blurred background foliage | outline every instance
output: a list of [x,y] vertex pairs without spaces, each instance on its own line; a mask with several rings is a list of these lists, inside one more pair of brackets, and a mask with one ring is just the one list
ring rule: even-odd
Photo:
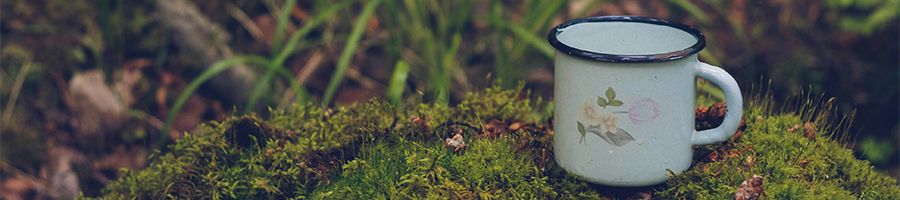
[[[109,180],[116,177],[118,167],[142,168],[149,152],[193,129],[197,124],[242,112],[268,112],[269,108],[282,108],[291,103],[311,101],[325,105],[348,104],[379,96],[398,104],[405,97],[422,93],[429,102],[457,103],[465,93],[482,88],[498,80],[508,88],[521,82],[537,96],[552,98],[554,49],[544,40],[551,27],[568,19],[600,15],[638,15],[664,18],[694,26],[706,34],[708,45],[700,54],[701,60],[723,67],[737,78],[748,97],[763,87],[779,102],[804,93],[832,96],[842,113],[857,113],[850,137],[859,156],[897,177],[900,173],[898,148],[900,129],[900,26],[900,0],[715,0],[621,1],[557,0],[487,1],[463,0],[275,0],[141,1],[107,0],[75,1],[51,0],[14,0],[0,2],[0,107],[0,130],[0,171],[5,185],[10,182],[62,193],[74,189],[94,193]],[[179,32],[159,9],[178,2],[188,4],[215,28],[218,37],[186,41],[191,32]],[[217,89],[211,78],[245,65],[253,87]],[[184,42],[219,43],[230,51],[214,62],[206,62]],[[48,186],[69,175],[78,177],[76,186]],[[701,84],[699,93],[716,96],[715,90]]]

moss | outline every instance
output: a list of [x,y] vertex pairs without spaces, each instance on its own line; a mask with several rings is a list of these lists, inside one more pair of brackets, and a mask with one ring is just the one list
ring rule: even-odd
[[[403,106],[394,106],[378,100],[332,109],[300,104],[284,111],[276,111],[267,119],[251,116],[242,116],[208,124],[174,144],[168,152],[157,156],[148,168],[138,171],[129,171],[104,189],[104,198],[136,197],[143,198],[243,198],[384,199],[430,199],[435,198],[478,199],[602,199],[608,188],[594,186],[565,174],[552,160],[550,140],[553,133],[542,121],[542,102],[521,98],[528,93],[494,87],[479,93],[473,93],[457,106],[424,104],[412,98]],[[850,151],[828,138],[835,129],[817,128],[818,138],[810,141],[796,125],[812,119],[793,114],[773,114],[762,106],[751,106],[747,113],[750,118],[743,133],[724,144],[699,147],[693,168],[670,179],[666,186],[656,188],[655,196],[664,198],[711,199],[733,198],[734,192],[743,180],[754,175],[763,175],[765,196],[772,198],[832,197],[837,198],[877,198],[898,199],[900,190],[895,180],[874,171],[869,163],[855,159]],[[444,146],[443,140],[455,134],[462,135],[467,146],[459,152]]]
[[[657,195],[693,199],[715,199],[732,198],[741,182],[755,175],[764,176],[764,194],[773,199],[801,199],[817,197],[825,197],[839,199],[900,199],[900,188],[896,180],[875,171],[868,161],[858,160],[854,157],[853,153],[831,138],[842,133],[827,131],[839,131],[825,119],[828,113],[820,113],[814,118],[807,113],[789,114],[772,114],[769,109],[757,103],[752,104],[745,115],[751,120],[747,120],[747,127],[739,137],[733,137],[727,144],[705,147],[717,149],[704,156],[695,158],[698,162],[688,171],[669,180],[670,187],[657,193]],[[815,133],[814,137],[805,137],[804,132]],[[817,112],[830,112],[829,109],[822,109]],[[802,127],[808,123],[811,127]]]

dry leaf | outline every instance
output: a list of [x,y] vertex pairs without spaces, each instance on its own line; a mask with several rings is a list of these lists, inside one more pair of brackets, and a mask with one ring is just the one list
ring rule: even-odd
[[816,128],[814,124],[810,122],[806,122],[804,125],[803,134],[807,139],[812,140],[814,141],[816,137]]
[[762,196],[764,196],[763,185],[763,177],[757,175],[753,175],[752,178],[744,180],[738,188],[735,194],[735,200],[753,200],[758,199]]
[[520,122],[514,122],[516,123],[512,123],[508,128],[509,131],[516,131],[520,130],[523,126],[524,125]]
[[488,123],[484,125],[483,124],[483,128],[482,133],[484,137],[491,138],[495,138],[499,136],[503,133],[506,132],[506,128],[508,127],[505,123],[499,120],[495,119],[493,120],[492,120]]

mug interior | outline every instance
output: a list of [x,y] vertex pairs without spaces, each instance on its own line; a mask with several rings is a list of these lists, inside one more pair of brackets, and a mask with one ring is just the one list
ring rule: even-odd
[[686,32],[669,26],[636,22],[622,22],[612,21],[610,22],[587,22],[572,25],[561,30],[557,37],[562,43],[572,47],[587,51],[608,54],[627,55],[663,54],[680,50],[685,49],[697,42],[697,38]]
[[698,31],[686,25],[670,22],[665,20],[647,17],[627,16],[603,16],[601,17],[590,17],[572,20],[558,26],[549,33],[548,38],[550,44],[563,53],[586,59],[613,62],[659,62],[679,59],[698,52],[705,46],[704,36]]

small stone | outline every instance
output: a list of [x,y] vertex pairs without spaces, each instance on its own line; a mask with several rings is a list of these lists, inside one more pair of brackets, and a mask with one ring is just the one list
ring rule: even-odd
[[764,195],[763,186],[763,177],[756,175],[754,175],[749,179],[744,180],[738,188],[735,194],[735,200],[754,200],[759,198]]
[[453,137],[445,139],[445,146],[446,146],[450,148],[455,152],[459,152],[460,151],[466,147],[462,134],[455,134]]

